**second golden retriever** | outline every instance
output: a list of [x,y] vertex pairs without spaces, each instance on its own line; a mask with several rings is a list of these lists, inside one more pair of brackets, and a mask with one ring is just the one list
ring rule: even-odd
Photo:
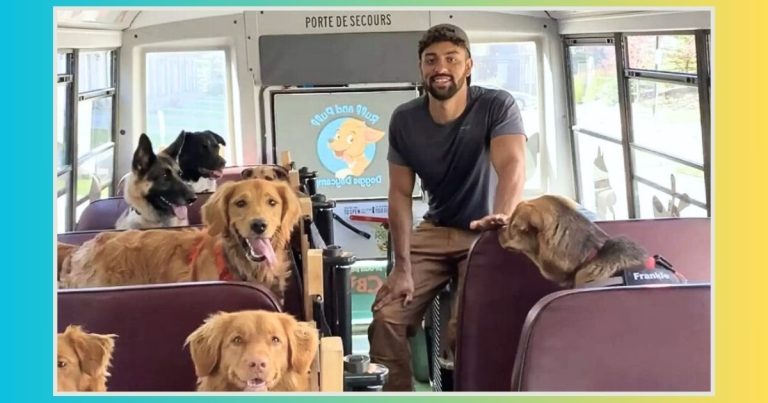
[[310,391],[309,371],[318,349],[319,338],[317,330],[310,323],[297,321],[289,314],[255,310],[230,313],[220,313],[213,315],[187,338],[198,381],[198,391],[244,391],[255,392],[278,391]]
[[203,207],[203,219],[207,229],[125,231],[102,233],[71,252],[67,258],[61,260],[60,283],[63,288],[96,287],[196,281],[227,280],[254,282],[267,285],[278,297],[282,298],[290,271],[287,244],[300,216],[299,202],[295,193],[286,183],[253,179],[225,183],[211,197]]
[[84,332],[80,326],[69,325],[64,332],[57,335],[57,390],[61,392],[101,392],[106,391],[106,380],[109,375],[107,371],[111,360],[114,347],[114,335],[104,335]]
[[547,195],[534,199],[521,202],[516,208],[511,217],[508,225],[499,230],[499,242],[505,248],[523,252],[539,269],[544,277],[565,287],[581,286],[589,282],[610,277],[615,273],[626,268],[647,266],[651,258],[646,251],[634,242],[624,237],[611,237],[580,213],[575,202],[564,197],[551,195]]
[[271,181],[282,181],[289,182],[289,172],[286,168],[279,165],[259,165],[246,168],[241,172],[241,179],[263,179]]

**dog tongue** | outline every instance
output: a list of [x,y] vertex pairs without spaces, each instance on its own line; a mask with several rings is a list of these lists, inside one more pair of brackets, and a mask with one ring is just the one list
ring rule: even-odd
[[245,392],[267,392],[268,390],[264,381],[258,380],[249,380],[246,385],[244,389]]
[[263,255],[266,259],[267,265],[271,267],[275,265],[276,261],[276,256],[273,248],[269,239],[261,238],[252,238],[248,240],[249,245],[255,255]]
[[213,170],[211,173],[213,177],[217,179],[222,177],[223,175],[223,170],[219,169],[220,170]]
[[178,219],[182,220],[186,220],[187,218],[187,206],[183,206],[173,205],[173,208],[174,214]]

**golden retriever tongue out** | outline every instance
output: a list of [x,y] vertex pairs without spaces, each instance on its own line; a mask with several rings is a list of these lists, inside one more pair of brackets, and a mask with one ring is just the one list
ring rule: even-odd
[[187,215],[188,209],[187,211],[187,206],[181,206],[173,205],[173,208],[174,214],[178,219],[182,220],[186,220],[187,219]]
[[257,261],[264,261],[265,259],[267,265],[271,268],[275,266],[277,259],[273,248],[269,239],[263,238],[248,238],[247,242],[251,250],[251,254],[255,257]]
[[268,390],[265,382],[260,380],[254,379],[247,381],[246,386],[243,391],[246,392],[267,392]]

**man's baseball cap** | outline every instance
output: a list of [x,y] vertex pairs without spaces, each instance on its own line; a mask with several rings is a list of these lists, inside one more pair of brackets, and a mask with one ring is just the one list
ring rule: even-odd
[[435,43],[444,41],[461,42],[467,51],[468,55],[471,57],[469,40],[464,30],[452,24],[438,24],[428,29],[419,42],[419,58],[425,49]]

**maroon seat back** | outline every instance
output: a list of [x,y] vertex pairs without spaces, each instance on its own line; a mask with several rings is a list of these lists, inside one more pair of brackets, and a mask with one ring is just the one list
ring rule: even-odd
[[508,391],[511,373],[520,331],[530,308],[544,296],[560,289],[557,285],[543,278],[537,268],[522,254],[507,251],[500,246],[496,231],[489,231],[480,235],[471,249],[464,285],[464,289],[459,311],[457,335],[454,386],[455,391]]
[[[120,216],[129,206],[122,196],[106,198],[97,200],[88,205],[82,213],[79,220],[76,225],[76,231],[105,230],[110,230],[115,228],[115,223]],[[202,219],[201,208],[213,193],[197,193],[197,200],[188,206],[188,217],[189,225],[202,225]]]
[[120,216],[129,206],[126,202],[123,197],[111,197],[97,200],[96,200],[87,205],[76,224],[75,229],[77,231],[99,230],[114,229],[116,221]]
[[57,234],[57,238],[58,242],[65,243],[73,245],[81,245],[87,241],[93,238],[100,233],[106,231],[98,230],[93,230],[91,231],[78,231],[65,233],[61,233]]
[[202,207],[214,193],[208,192],[204,193],[197,193],[197,200],[188,206],[188,219],[189,225],[203,225],[202,214]]
[[243,283],[210,282],[161,285],[65,290],[58,290],[57,325],[58,331],[62,333],[68,324],[82,325],[87,331],[105,334],[117,334],[111,370],[107,385],[109,391],[194,391],[196,387],[196,378],[189,350],[183,347],[186,337],[204,322],[208,316],[219,311],[229,312],[242,310],[259,309],[278,312],[280,308],[272,293],[263,287]]
[[635,392],[710,391],[710,286],[705,284],[660,287],[615,287],[561,291],[547,296],[536,304],[529,314],[523,329],[512,378],[512,391],[606,391]]
[[600,227],[612,236],[624,235],[641,245],[651,254],[660,254],[672,263],[677,270],[684,274],[690,282],[711,282],[711,220],[707,218],[664,218],[666,219],[605,221],[597,223]]
[[[519,339],[527,313],[538,300],[560,288],[542,277],[536,267],[522,254],[505,250],[500,246],[495,232],[485,232],[479,237],[471,250],[464,287],[458,325],[454,384],[457,391],[508,391],[510,387],[509,380],[511,376]],[[610,235],[623,235],[638,242],[652,254],[661,254],[691,281],[708,281],[710,268],[710,218],[686,218],[680,219],[609,221],[597,223]]]

